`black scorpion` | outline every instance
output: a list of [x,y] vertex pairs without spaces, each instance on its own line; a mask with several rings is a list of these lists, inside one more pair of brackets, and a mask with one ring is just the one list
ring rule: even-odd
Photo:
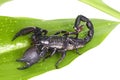
[[[17,68],[21,70],[22,70],[27,68],[38,62],[41,58],[44,58],[45,59],[52,56],[57,52],[60,52],[61,53],[61,57],[60,58],[55,65],[56,68],[58,68],[59,63],[63,60],[66,55],[67,50],[73,50],[75,49],[78,54],[78,48],[80,48],[84,46],[86,44],[93,38],[94,32],[93,24],[92,23],[89,19],[82,15],[78,15],[75,21],[74,27],[73,27],[75,31],[73,32],[63,31],[59,31],[54,34],[54,35],[49,36],[45,35],[49,32],[48,31],[37,27],[28,27],[21,30],[17,33],[16,34],[13,38],[12,40],[15,40],[17,37],[28,34],[32,32],[33,33],[31,37],[32,42],[32,46],[28,49],[25,52],[22,58],[21,58],[16,61],[21,62],[27,63],[26,64],[26,65],[20,68]],[[80,25],[81,21],[86,23],[87,28],[89,29],[87,34],[85,38],[79,39],[78,36],[82,29],[82,27],[85,25]],[[53,51],[48,55],[47,54],[48,50],[49,51]],[[63,34],[63,36],[59,36],[59,34]],[[75,35],[75,37],[69,36],[71,35]]]

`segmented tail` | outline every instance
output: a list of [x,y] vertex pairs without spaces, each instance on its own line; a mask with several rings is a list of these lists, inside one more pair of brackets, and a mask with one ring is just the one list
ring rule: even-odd
[[82,15],[78,15],[75,21],[74,28],[75,30],[79,32],[81,30],[78,30],[82,27],[80,26],[79,26],[81,21],[86,22],[86,25],[89,30],[86,37],[83,39],[84,44],[85,44],[91,40],[94,34],[94,28],[92,23],[89,19]]

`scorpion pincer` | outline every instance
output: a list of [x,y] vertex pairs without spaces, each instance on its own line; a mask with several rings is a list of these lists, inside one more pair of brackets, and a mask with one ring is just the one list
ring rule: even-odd
[[[59,63],[65,58],[66,54],[67,51],[69,50],[73,50],[75,49],[78,54],[78,48],[80,48],[87,44],[93,37],[94,33],[94,30],[92,22],[87,18],[86,17],[82,15],[78,15],[75,21],[74,27],[72,28],[74,28],[74,32],[63,31],[59,31],[54,34],[55,35],[47,36],[47,32],[49,31],[36,27],[29,27],[22,29],[17,33],[16,34],[13,38],[12,40],[15,40],[17,37],[31,33],[32,33],[31,39],[32,41],[32,46],[26,50],[22,58],[16,60],[19,62],[23,62],[27,64],[26,65],[22,67],[18,68],[18,69],[22,70],[27,68],[38,62],[41,59],[45,59],[52,56],[57,52],[61,53],[61,55],[60,59],[56,62],[55,67],[58,68]],[[82,31],[83,25],[81,25],[81,21],[86,23],[87,28],[89,29],[85,38],[79,39],[78,37],[80,32]],[[53,51],[49,54],[46,53],[48,52],[50,52],[48,51]],[[63,34],[63,36],[59,36],[59,34]],[[75,35],[75,37],[69,36],[71,35]]]

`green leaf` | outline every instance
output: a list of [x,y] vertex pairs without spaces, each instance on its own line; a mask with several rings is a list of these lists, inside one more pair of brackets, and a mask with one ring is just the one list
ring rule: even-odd
[[0,5],[1,5],[9,1],[12,1],[10,0],[0,0]]
[[80,1],[85,3],[98,9],[116,18],[120,20],[120,12],[115,10],[115,9],[112,8],[107,5],[101,0],[80,0]]
[[[28,18],[18,18],[10,17],[0,16],[0,53],[0,80],[27,80],[27,79],[32,77],[46,72],[51,70],[55,69],[55,66],[54,66],[56,62],[60,56],[59,54],[56,54],[50,58],[44,61],[42,61],[36,64],[25,70],[17,70],[18,66],[19,67],[24,65],[21,63],[16,62],[16,59],[19,59],[23,54],[25,50],[29,47],[30,47],[30,42],[31,44],[30,37],[31,35],[22,36],[18,38],[14,41],[12,42],[11,40],[15,34],[17,32],[21,29],[28,26],[36,26],[40,27],[49,31],[49,35],[51,35],[57,31],[61,30],[74,31],[72,27],[73,27],[74,21],[74,19],[69,19],[51,20],[43,20]],[[79,51],[81,54],[90,49],[97,46],[98,45],[102,42],[105,38],[115,27],[115,26],[119,24],[120,23],[112,21],[96,19],[91,19],[94,25],[95,31],[95,33],[93,39],[87,44],[86,44],[84,48],[79,49]],[[68,50],[67,55],[65,58],[60,64],[59,66],[62,67],[69,64],[72,61],[77,57],[80,55],[76,54],[74,50],[73,51],[69,51]]]

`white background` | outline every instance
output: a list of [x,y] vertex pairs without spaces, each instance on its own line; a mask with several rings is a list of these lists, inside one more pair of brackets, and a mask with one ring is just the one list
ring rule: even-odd
[[[109,35],[99,46],[88,51],[76,59],[69,65],[63,68],[51,71],[50,71],[39,76],[34,77],[29,80],[120,80],[120,25],[118,25]],[[90,18],[100,18],[105,19],[118,21],[118,20],[94,8],[87,5],[76,0],[13,0],[13,1],[5,3],[4,5],[0,6],[0,15],[8,16],[29,17],[37,18],[42,19],[51,19],[70,18],[74,18],[78,15],[81,14],[86,16]],[[118,0],[104,0],[105,3],[119,11],[120,11],[120,5],[119,7],[120,1]]]

